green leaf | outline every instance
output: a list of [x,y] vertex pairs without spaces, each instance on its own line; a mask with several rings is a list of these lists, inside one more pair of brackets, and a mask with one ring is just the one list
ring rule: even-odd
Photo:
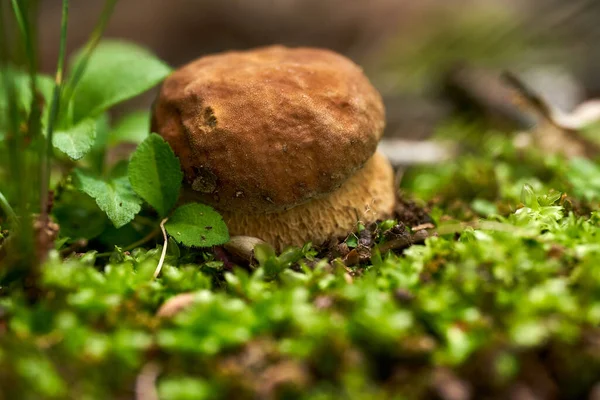
[[141,200],[133,191],[126,176],[124,168],[116,168],[109,178],[103,178],[89,172],[78,169],[74,170],[77,188],[86,193],[96,200],[97,205],[104,211],[112,222],[114,226],[118,228],[126,224],[134,218],[141,208]]
[[108,140],[110,129],[110,120],[107,113],[102,113],[96,120],[96,136],[92,148],[83,160],[85,164],[90,166],[91,170],[101,173],[104,169],[104,164],[106,153],[106,145]]
[[108,224],[108,220],[105,214],[98,206],[92,198],[78,190],[66,190],[60,194],[52,210],[53,214],[59,223],[61,236],[66,236],[75,239],[83,238],[90,239],[98,236],[104,231]]
[[590,201],[600,198],[600,166],[592,161],[581,158],[575,158],[569,161],[568,168],[566,176],[572,185],[574,194],[579,197],[582,197]]
[[254,256],[257,260],[264,271],[265,277],[268,279],[272,279],[285,270],[303,258],[303,250],[296,247],[290,247],[285,249],[278,257],[273,247],[267,243],[259,243],[254,248]]
[[525,184],[522,189],[521,195],[521,199],[522,203],[529,207],[533,209],[537,209],[539,208],[539,204],[537,200],[537,195],[536,197],[535,192],[532,186],[528,184]]
[[48,359],[41,356],[33,355],[19,358],[14,367],[25,382],[42,398],[55,398],[64,397],[67,392],[67,386],[57,371],[55,366]]
[[150,111],[137,111],[127,115],[118,121],[115,125],[109,136],[108,141],[108,146],[114,146],[120,143],[126,142],[129,143],[140,143],[147,138],[150,131]]
[[177,200],[183,177],[178,159],[169,145],[158,134],[152,134],[140,144],[133,155],[129,164],[129,178],[132,186],[136,193],[158,211],[161,216],[165,216],[175,204]]
[[53,138],[52,137],[53,146],[69,156],[73,160],[78,160],[82,158],[92,149],[96,136],[97,121],[93,119],[89,118],[82,121],[76,125],[66,130],[62,130],[55,132]]
[[119,228],[116,228],[110,224],[97,238],[98,241],[110,248],[115,246],[122,246],[124,247],[139,240],[148,234],[153,229],[145,225],[137,224],[134,221]]
[[[99,44],[90,58],[88,65],[75,90],[74,97],[74,117],[76,122],[89,116],[95,116],[116,104],[140,94],[156,85],[166,77],[171,71],[170,67],[156,57],[147,50],[131,43],[116,41],[104,41]],[[80,51],[74,58],[72,66],[80,62],[82,55]]]
[[176,209],[173,214],[165,225],[167,232],[176,240],[180,243],[187,246],[202,247],[208,247],[225,243],[229,240],[229,235],[227,227],[222,218],[212,207],[203,204],[195,203],[184,205]]
[[178,377],[176,378],[166,378],[162,380],[159,385],[158,390],[161,399],[170,400],[198,400],[214,398],[214,390],[211,390],[210,385],[204,381],[196,378],[186,377]]
[[253,250],[254,252],[254,256],[257,260],[261,266],[266,263],[270,259],[276,259],[277,255],[274,248],[270,244],[266,243],[260,243],[255,245]]

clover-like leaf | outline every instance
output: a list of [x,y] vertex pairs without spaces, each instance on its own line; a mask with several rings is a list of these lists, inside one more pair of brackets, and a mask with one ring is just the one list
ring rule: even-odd
[[[99,114],[103,111],[116,104],[140,94],[156,85],[170,73],[171,68],[147,50],[134,44],[120,41],[104,41],[97,46],[90,58],[83,74],[75,89],[74,114],[75,121]],[[75,56],[71,65],[73,66],[82,61],[82,52]]]
[[135,192],[159,212],[160,216],[165,216],[176,203],[183,178],[179,161],[168,143],[157,134],[151,134],[137,148],[131,159],[128,170],[129,179]]
[[211,207],[203,204],[196,203],[192,203],[178,207],[165,225],[167,232],[178,242],[186,246],[195,247],[208,247],[225,243],[229,240],[229,233],[226,225],[221,215]]
[[91,118],[88,118],[73,126],[65,130],[60,130],[54,133],[52,140],[53,146],[67,155],[73,160],[78,160],[84,157],[93,147],[96,136],[97,121]]
[[134,218],[141,208],[141,200],[135,193],[131,187],[125,169],[117,166],[109,178],[103,178],[87,171],[76,169],[74,173],[77,188],[94,198],[100,209],[104,211],[112,222],[114,226],[118,228],[126,224]]

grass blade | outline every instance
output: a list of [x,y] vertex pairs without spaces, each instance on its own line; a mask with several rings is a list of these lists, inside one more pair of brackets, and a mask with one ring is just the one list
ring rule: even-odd
[[[7,106],[6,115],[2,117],[8,121],[6,140],[8,149],[8,167],[11,179],[15,187],[11,197],[16,204],[15,209],[12,214],[17,217],[20,224],[18,228],[11,231],[14,238],[10,243],[10,250],[6,250],[3,257],[0,257],[0,280],[3,285],[25,276],[34,277],[37,271],[36,267],[35,252],[33,241],[33,227],[29,205],[29,194],[27,187],[26,173],[28,168],[26,161],[27,157],[24,151],[24,138],[20,131],[21,119],[15,102],[16,94],[15,82],[12,78],[9,68],[11,59],[11,49],[7,40],[6,30],[9,25],[4,11],[4,6],[0,5],[0,72],[4,85],[7,98]],[[3,207],[9,216],[12,209],[8,201],[3,197]],[[21,20],[20,25],[24,20],[18,7],[18,16]],[[35,278],[30,281],[35,283]],[[36,64],[30,62],[30,66]],[[13,2],[13,6],[18,4]]]
[[[9,163],[8,167],[11,174],[15,179],[16,192],[15,194],[17,198],[25,198],[23,181],[21,174],[21,140],[18,133],[19,121],[18,111],[15,104],[12,99],[16,98],[14,83],[9,74],[9,66],[10,50],[9,45],[6,39],[8,36],[5,30],[8,24],[4,14],[4,7],[0,5],[0,27],[2,27],[0,34],[0,49],[1,73],[4,85],[6,89],[7,105],[7,115],[2,117],[7,119],[8,123],[8,131],[5,139],[8,145],[9,153]],[[17,209],[20,215],[24,213],[19,212],[23,206],[25,202],[22,202]]]
[[51,170],[51,164],[53,153],[53,146],[52,142],[54,127],[60,108],[61,95],[63,84],[63,78],[64,64],[66,49],[66,43],[68,20],[69,0],[63,0],[62,9],[61,26],[59,50],[53,95],[50,107],[49,118],[47,126],[47,133],[45,143],[45,153],[43,156],[41,175],[41,188],[40,192],[41,200],[41,214],[44,221],[48,221],[48,193]]
[[106,2],[100,18],[83,50],[83,56],[80,63],[76,65],[66,86],[63,100],[64,104],[68,104],[80,79],[84,73],[90,58],[94,50],[98,44],[103,34],[112,13],[117,2],[117,0],[106,0]]
[[[16,0],[12,0],[11,2],[16,21],[24,43],[32,96],[31,101],[30,112],[27,118],[27,129],[23,135],[18,138],[20,151],[24,152],[20,155],[22,162],[22,170],[20,173],[24,182],[30,183],[30,187],[24,190],[19,198],[24,204],[36,204],[35,197],[37,192],[32,189],[39,178],[38,174],[36,173],[38,164],[43,158],[43,143],[41,140],[41,108],[38,98],[37,59],[34,30],[31,22],[31,11],[36,9],[35,3]],[[25,143],[31,143],[31,147],[38,147],[39,154],[37,156],[29,152]]]
[[27,29],[26,26],[25,19],[19,4],[18,0],[11,0],[11,2],[12,6],[19,29],[24,37],[26,36],[25,34]]
[[15,221],[17,220],[17,216],[16,214],[10,205],[8,201],[1,191],[0,194],[0,208],[4,211],[7,216]]

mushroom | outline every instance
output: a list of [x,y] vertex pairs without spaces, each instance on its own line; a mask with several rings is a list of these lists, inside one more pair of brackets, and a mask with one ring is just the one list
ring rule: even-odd
[[301,245],[308,241],[318,244],[332,237],[344,235],[353,229],[358,221],[369,222],[391,215],[394,205],[393,171],[388,161],[375,151],[384,129],[384,109],[381,97],[356,64],[341,55],[324,49],[271,47],[206,56],[181,67],[165,80],[153,107],[152,130],[163,136],[180,159],[186,183],[181,201],[199,201],[213,206],[222,213],[232,235],[250,235],[263,239],[279,249],[289,245]]

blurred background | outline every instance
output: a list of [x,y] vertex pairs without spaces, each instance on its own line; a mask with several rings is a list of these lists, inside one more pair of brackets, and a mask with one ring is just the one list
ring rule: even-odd
[[[383,94],[387,105],[388,123],[387,135],[421,139],[430,135],[439,121],[456,114],[476,115],[495,127],[511,129],[528,124],[528,119],[507,100],[507,89],[499,77],[499,72],[506,69],[514,71],[555,105],[568,111],[585,99],[600,95],[600,45],[600,1],[595,0],[229,0],[119,0],[106,32],[107,37],[131,40],[144,45],[175,67],[208,53],[273,44],[316,46],[330,48],[346,55],[362,66],[369,77]],[[45,0],[40,3],[40,27],[41,63],[44,71],[51,72],[56,64],[61,0]],[[85,43],[103,7],[104,0],[71,1],[68,51],[72,52]],[[154,98],[151,93],[125,105],[125,109],[147,108]]]

